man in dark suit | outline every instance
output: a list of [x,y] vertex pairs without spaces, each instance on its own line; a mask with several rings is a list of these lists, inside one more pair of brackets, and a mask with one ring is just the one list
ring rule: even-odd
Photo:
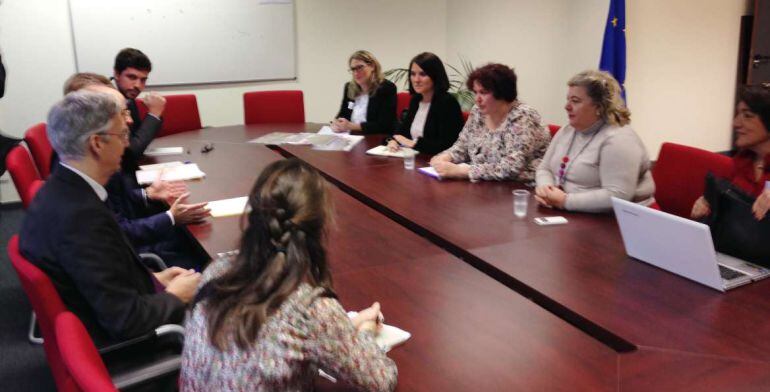
[[[201,270],[209,257],[199,251],[183,227],[187,224],[201,221],[210,215],[204,203],[192,204],[183,203],[187,189],[183,182],[175,182],[157,181],[148,187],[143,189],[133,182],[133,173],[119,172],[112,176],[105,187],[108,193],[107,206],[115,213],[118,224],[138,253],[153,253],[161,257],[166,265]],[[65,82],[64,89],[65,94],[82,89],[112,94],[120,101],[125,114],[125,105],[123,96],[111,84],[107,78],[101,75],[89,73],[78,73],[73,75]],[[51,173],[58,167],[58,158],[53,154]],[[133,123],[132,116],[124,116],[129,128]]]
[[42,187],[28,210],[20,232],[20,247],[23,254],[49,276],[66,305],[83,321],[98,346],[142,335],[163,324],[183,321],[185,304],[192,299],[201,275],[196,272],[175,267],[153,274],[145,268],[118,226],[113,213],[104,204],[107,194],[104,186],[112,175],[120,169],[121,157],[128,143],[129,133],[120,103],[113,95],[88,91],[78,91],[68,95],[51,109],[47,120],[49,140],[61,159],[60,165]]

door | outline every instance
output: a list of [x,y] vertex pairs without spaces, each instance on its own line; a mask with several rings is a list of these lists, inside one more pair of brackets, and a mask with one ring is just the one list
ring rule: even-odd
[[770,88],[770,0],[755,0],[755,8],[751,47],[748,68],[748,84],[753,85],[763,85]]

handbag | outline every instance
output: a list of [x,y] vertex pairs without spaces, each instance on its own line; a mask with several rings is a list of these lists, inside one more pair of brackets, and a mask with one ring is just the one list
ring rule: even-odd
[[751,210],[756,199],[728,181],[708,173],[705,180],[705,186],[704,197],[709,204],[712,212],[705,222],[709,225],[715,249],[720,252],[766,267],[770,267],[770,215],[758,221]]

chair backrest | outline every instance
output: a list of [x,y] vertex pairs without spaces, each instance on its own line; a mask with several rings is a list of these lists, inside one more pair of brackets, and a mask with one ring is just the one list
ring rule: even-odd
[[462,116],[464,124],[465,122],[466,124],[469,117],[470,113],[469,111],[468,111],[462,111]]
[[704,179],[707,173],[711,172],[718,177],[730,177],[734,170],[732,159],[727,156],[692,147],[671,143],[663,143],[657,161],[652,172],[656,187],[655,198],[657,203],[661,210],[683,217],[689,217],[693,204],[697,198],[703,194],[704,188]]
[[163,122],[157,137],[164,136],[189,131],[201,129],[202,127],[196,96],[193,94],[183,94],[179,95],[170,95],[164,96],[167,100],[162,118]]
[[243,97],[244,101],[244,120],[245,124],[264,124],[287,123],[305,123],[305,117],[303,92],[299,90],[285,90],[283,91],[262,91],[245,93]]
[[77,385],[65,367],[57,343],[54,328],[56,316],[67,310],[49,277],[42,271],[23,257],[19,252],[18,235],[14,235],[8,243],[8,255],[36,315],[43,339],[43,345],[50,368],[59,391],[78,391]]
[[113,383],[109,373],[90,336],[81,321],[72,312],[66,311],[59,314],[55,320],[55,328],[56,340],[66,369],[81,391],[94,392],[112,392],[118,390]]
[[25,132],[24,139],[25,142],[29,148],[40,176],[43,180],[47,179],[50,174],[50,169],[53,151],[52,147],[48,139],[46,123],[40,123],[31,127]]
[[42,180],[27,148],[22,145],[17,145],[10,151],[6,157],[6,166],[12,178],[13,182],[20,197],[24,208],[27,209],[34,195],[31,191],[33,183],[37,180]]
[[396,116],[399,121],[402,119],[403,112],[409,108],[411,98],[411,94],[407,92],[398,92],[397,97]]
[[548,127],[551,137],[554,137],[558,132],[561,128],[561,126],[553,124],[548,124]]

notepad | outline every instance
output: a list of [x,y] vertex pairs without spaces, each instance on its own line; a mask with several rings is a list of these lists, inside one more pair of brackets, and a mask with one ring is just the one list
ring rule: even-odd
[[189,164],[177,165],[176,166],[147,170],[138,170],[136,173],[137,182],[141,185],[151,184],[153,182],[163,173],[161,179],[165,181],[181,181],[202,178],[206,175],[195,163],[187,163]]
[[[405,342],[411,337],[410,333],[394,326],[383,323],[381,328],[375,337],[375,341],[378,346],[386,352],[391,350],[392,348]],[[355,311],[350,311],[346,313],[351,320],[359,313]]]
[[161,163],[144,165],[140,165],[139,168],[142,170],[159,170],[165,168],[169,168],[183,165],[184,163],[180,161],[173,161],[171,162],[165,162]]
[[336,132],[329,126],[323,126],[317,133],[317,134],[326,135],[349,135],[351,131],[340,132]]
[[217,217],[238,216],[248,211],[247,210],[248,197],[245,196],[239,197],[214,201],[208,202],[207,207],[210,211],[212,217]]
[[153,148],[145,150],[144,154],[145,156],[154,157],[160,156],[175,155],[182,154],[184,151],[183,147],[160,147],[158,148]]
[[370,149],[366,151],[366,154],[378,156],[391,157],[404,158],[408,154],[417,154],[417,151],[407,147],[403,147],[396,151],[390,151],[387,146],[382,146],[382,145]]
[[426,166],[428,167],[423,167],[418,169],[418,171],[429,176],[436,178],[440,180],[442,178],[432,166]]

